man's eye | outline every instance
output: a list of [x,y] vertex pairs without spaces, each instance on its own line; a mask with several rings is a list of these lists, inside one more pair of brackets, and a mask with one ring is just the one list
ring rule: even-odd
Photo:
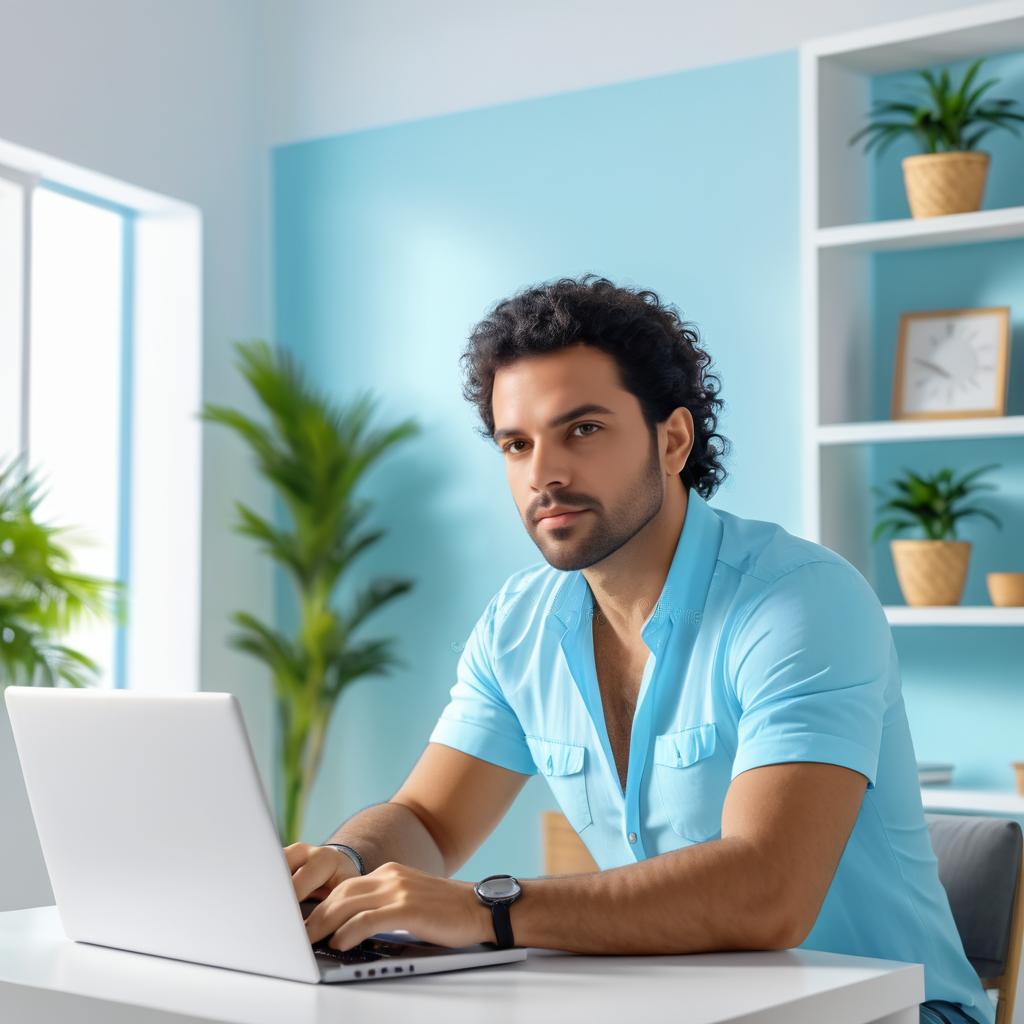
[[[590,422],[575,424],[572,430],[575,431],[583,427],[594,427],[596,432],[602,430],[601,425]],[[523,442],[519,440],[514,440],[509,442],[502,447],[503,452],[509,454],[518,454],[518,451],[513,451],[512,446]],[[579,436],[587,437],[592,436],[594,430]]]

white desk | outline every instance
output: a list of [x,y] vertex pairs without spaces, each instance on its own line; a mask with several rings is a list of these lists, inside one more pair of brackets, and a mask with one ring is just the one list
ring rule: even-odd
[[681,1020],[695,1024],[919,1024],[919,1004],[923,999],[923,966],[800,950],[679,956],[591,957],[534,949],[524,962],[441,974],[332,985],[303,984],[72,942],[64,935],[54,906],[0,913],[0,1017],[2,1021],[148,1024],[192,1021],[249,1024],[310,1024],[314,1022],[404,1024],[416,1019],[454,1024],[535,1024],[548,1021],[621,1024],[639,1014],[649,1020]]

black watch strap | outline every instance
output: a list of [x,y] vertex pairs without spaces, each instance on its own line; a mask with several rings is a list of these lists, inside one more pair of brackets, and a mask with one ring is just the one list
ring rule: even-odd
[[510,917],[510,903],[492,903],[491,907],[492,917],[497,943],[497,948],[502,949],[511,948],[514,944],[514,939]]

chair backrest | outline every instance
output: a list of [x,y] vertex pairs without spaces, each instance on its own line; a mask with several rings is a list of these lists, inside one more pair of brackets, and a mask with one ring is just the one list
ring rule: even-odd
[[945,814],[925,814],[938,864],[938,872],[948,896],[953,916],[967,956],[986,988],[998,990],[996,1024],[1008,1024],[1013,1019],[1024,935],[1024,836],[1018,822],[1012,819]]
[[938,873],[948,896],[951,908],[967,957],[982,979],[990,979],[1004,974],[1010,950],[1012,912],[1021,869],[1022,847],[1022,830],[1017,821],[1011,819],[948,814],[926,814],[932,845],[938,861]]

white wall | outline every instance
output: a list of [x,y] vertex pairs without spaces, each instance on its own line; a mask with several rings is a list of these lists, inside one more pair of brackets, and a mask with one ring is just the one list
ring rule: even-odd
[[[241,0],[0,0],[0,137],[197,205],[204,216],[203,391],[207,399],[245,405],[248,397],[230,365],[230,339],[268,334],[269,326],[265,229],[265,151],[262,145],[261,45],[252,3]],[[263,506],[267,496],[245,464],[243,450],[221,428],[204,428],[202,577],[201,683],[204,689],[228,690],[239,695],[260,764],[270,764],[271,714],[267,677],[255,662],[226,648],[227,613],[241,607],[269,616],[270,582],[265,561],[228,530],[235,496]],[[0,909],[53,902],[22,786],[5,711],[0,700]]]
[[508,4],[487,0],[361,0],[260,0],[270,46],[267,52],[267,138],[275,145],[456,111],[656,75],[795,47],[805,39],[976,4],[959,0],[753,0],[719,0],[715,4],[682,0],[520,0]]

